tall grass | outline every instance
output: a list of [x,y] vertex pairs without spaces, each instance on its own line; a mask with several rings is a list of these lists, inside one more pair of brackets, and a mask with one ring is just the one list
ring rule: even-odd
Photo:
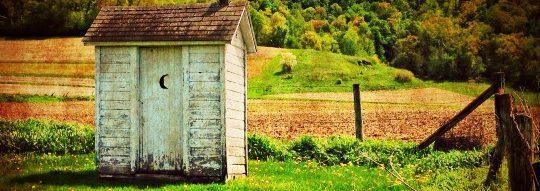
[[407,168],[418,173],[436,169],[449,169],[478,167],[487,164],[489,160],[491,148],[468,151],[437,151],[432,148],[428,148],[420,151],[416,150],[416,144],[411,142],[384,140],[369,140],[361,142],[352,137],[346,137],[336,136],[328,138],[316,138],[309,136],[305,136],[289,142],[283,142],[258,135],[249,135],[248,140],[249,156],[251,159],[287,161],[289,160],[302,161],[315,161],[324,165],[338,165],[349,164],[373,166],[384,165],[391,165],[402,168]]
[[94,131],[93,127],[71,123],[59,123],[59,122],[28,119],[29,120],[14,121],[0,120],[0,153],[22,153],[29,152],[44,153],[67,154],[90,153],[94,151]]

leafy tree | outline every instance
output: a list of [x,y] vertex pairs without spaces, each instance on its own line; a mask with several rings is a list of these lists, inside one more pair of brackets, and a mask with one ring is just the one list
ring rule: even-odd
[[343,36],[340,43],[340,48],[342,52],[343,53],[349,55],[355,55],[359,53],[360,52],[360,48],[358,44],[358,43],[360,39],[356,30],[351,29],[347,31]]
[[322,40],[321,38],[316,32],[312,31],[308,31],[304,33],[301,38],[303,47],[318,50],[322,50]]

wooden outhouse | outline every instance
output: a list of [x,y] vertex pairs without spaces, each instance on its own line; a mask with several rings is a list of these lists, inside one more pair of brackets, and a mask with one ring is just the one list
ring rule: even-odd
[[247,3],[225,3],[216,4],[199,4],[144,7],[103,7],[83,38],[85,45],[95,45],[96,87],[95,103],[96,143],[96,159],[100,177],[157,177],[187,179],[224,180],[247,174],[246,101],[246,62],[247,54],[256,51],[256,43]]

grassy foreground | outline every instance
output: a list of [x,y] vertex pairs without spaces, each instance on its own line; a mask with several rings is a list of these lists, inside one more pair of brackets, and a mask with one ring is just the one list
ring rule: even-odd
[[[404,190],[408,189],[395,178],[387,173],[381,168],[374,168],[363,166],[348,165],[326,166],[311,162],[282,162],[249,160],[249,177],[230,181],[224,184],[220,183],[206,184],[196,184],[181,182],[140,181],[117,180],[115,181],[98,178],[94,161],[95,155],[91,154],[79,155],[65,155],[61,156],[28,154],[24,155],[5,154],[0,156],[0,190],[134,190],[144,189],[157,190]],[[485,189],[481,184],[487,173],[487,165],[479,168],[466,169],[442,170],[429,172],[422,175],[413,175],[401,169],[396,169],[412,187],[422,190],[472,190]],[[495,185],[491,188],[504,190],[507,182],[501,182],[500,185]]]
[[[404,180],[415,188],[423,190],[471,190],[486,189],[481,185],[487,174],[487,163],[489,159],[490,148],[467,151],[458,151],[442,152],[430,148],[420,151],[414,151],[415,144],[410,142],[386,140],[368,140],[360,142],[351,137],[342,137],[316,138],[308,136],[293,140],[278,140],[259,135],[248,135],[249,153],[249,177],[228,182],[224,184],[197,184],[148,181],[114,181],[98,179],[93,151],[94,131],[86,126],[50,121],[42,121],[30,119],[23,121],[0,121],[0,190],[71,190],[108,189],[131,190],[149,188],[161,190],[399,190],[408,189],[396,178],[386,171],[397,172]],[[504,179],[493,187],[505,187],[506,183]]]

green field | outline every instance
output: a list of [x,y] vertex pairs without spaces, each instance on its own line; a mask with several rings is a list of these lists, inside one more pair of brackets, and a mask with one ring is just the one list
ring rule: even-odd
[[356,83],[360,83],[363,90],[401,89],[406,88],[418,87],[422,85],[422,81],[415,78],[410,82],[406,83],[399,82],[394,79],[395,73],[399,70],[381,63],[374,57],[370,57],[350,56],[328,52],[318,51],[307,49],[288,49],[287,51],[293,54],[296,58],[297,64],[293,66],[291,74],[283,74],[282,67],[282,53],[274,57],[266,63],[262,64],[257,64],[262,66],[261,73],[256,75],[248,81],[248,98],[257,98],[267,94],[307,92],[344,92],[351,91],[352,84]]
[[[324,166],[311,162],[282,162],[249,160],[249,177],[228,181],[227,183],[197,184],[182,182],[142,181],[131,181],[127,180],[115,181],[98,178],[94,162],[95,155],[91,154],[79,155],[65,155],[61,156],[28,154],[24,155],[11,155],[0,155],[0,162],[2,166],[0,174],[0,190],[138,190],[142,189],[159,190],[404,190],[408,188],[381,168],[374,167],[342,165],[332,166]],[[440,170],[420,175],[412,175],[401,169],[396,169],[411,186],[419,190],[475,190],[482,189],[481,184],[487,173],[487,165],[479,168],[462,168],[450,170]],[[503,191],[507,183],[503,181],[492,187]]]

